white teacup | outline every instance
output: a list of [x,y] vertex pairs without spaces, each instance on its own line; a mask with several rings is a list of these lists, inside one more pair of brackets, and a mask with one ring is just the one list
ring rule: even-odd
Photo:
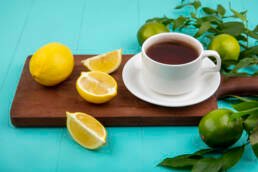
[[[156,92],[167,95],[178,95],[191,92],[195,88],[203,74],[210,72],[219,72],[221,65],[221,60],[219,55],[216,51],[210,50],[205,50],[200,42],[196,39],[188,35],[180,33],[160,33],[149,38],[143,43],[142,48],[142,76],[144,83],[150,88]],[[158,62],[147,56],[146,51],[148,48],[154,44],[165,42],[170,42],[168,41],[173,41],[186,42],[186,44],[193,46],[198,52],[199,56],[192,61],[182,64],[167,64]],[[203,60],[209,56],[212,56],[216,58],[216,66],[207,68],[202,65]]]

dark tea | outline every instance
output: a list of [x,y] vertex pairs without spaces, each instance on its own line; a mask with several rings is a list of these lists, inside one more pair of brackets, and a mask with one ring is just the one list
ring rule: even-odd
[[149,47],[146,51],[147,56],[156,61],[161,63],[168,64],[182,64],[190,62],[196,59],[199,55],[198,51],[191,45],[186,43],[187,42],[181,42],[177,41],[173,42],[172,41],[170,42],[163,42],[155,44]]

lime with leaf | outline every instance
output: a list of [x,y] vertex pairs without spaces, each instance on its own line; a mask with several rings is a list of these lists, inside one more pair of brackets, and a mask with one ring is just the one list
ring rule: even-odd
[[202,118],[199,124],[199,132],[202,139],[208,146],[215,148],[227,147],[232,145],[233,144],[241,137],[243,130],[242,122],[241,119],[230,120],[230,116],[234,113],[230,110],[226,109],[218,109],[210,112]]
[[[197,38],[202,42],[206,49],[210,43],[210,48],[218,51],[222,58],[221,74],[228,77],[239,76],[257,76],[258,72],[254,71],[250,72],[241,71],[240,69],[256,65],[258,64],[258,45],[252,45],[252,39],[258,41],[258,24],[251,29],[248,25],[247,10],[240,11],[233,9],[230,4],[226,9],[223,4],[219,4],[215,7],[204,6],[200,0],[197,0],[183,1],[173,9],[178,10],[186,8],[188,9],[184,10],[176,16],[172,17],[165,16],[161,17],[156,16],[147,20],[146,22],[155,22],[160,23],[171,29],[171,31],[188,33]],[[188,14],[185,13],[187,10]]]
[[[182,0],[180,4],[173,9],[178,10],[187,8],[188,14],[184,10],[176,16],[172,17],[165,16],[161,17],[156,16],[147,20],[146,23],[153,22],[161,23],[172,31],[179,32],[189,33],[203,43],[204,47],[218,51],[223,61],[221,72],[225,77],[244,76],[258,76],[258,71],[240,71],[244,68],[253,66],[258,64],[258,46],[251,43],[258,40],[258,24],[251,28],[248,26],[247,10],[239,11],[232,8],[231,4],[226,8],[221,4],[212,7],[204,6],[200,0],[192,0],[188,1]],[[246,145],[250,145],[256,157],[258,158],[258,100],[245,98],[236,96],[232,97],[239,100],[230,104],[234,110],[222,109],[214,110],[203,117],[199,124],[199,132],[204,142],[212,148],[200,150],[190,154],[183,154],[172,157],[167,157],[161,161],[158,165],[164,167],[172,169],[188,169],[194,172],[204,172],[209,171],[218,172],[225,171],[238,163],[242,156]],[[228,147],[233,144],[241,137],[244,129],[249,138],[243,145],[231,148]]]
[[[210,148],[202,149],[192,153],[178,155],[174,157],[168,157],[162,160],[158,165],[164,167],[174,169],[188,169],[194,172],[202,172],[211,171],[218,172],[225,171],[233,166],[238,163],[242,156],[246,145],[250,144],[256,157],[258,158],[258,125],[257,121],[258,107],[258,101],[254,99],[247,98],[235,96],[230,96],[230,100],[226,99],[231,105],[235,110],[235,111],[227,109],[220,109],[214,110],[210,112],[202,118],[199,124],[199,132],[203,140]],[[236,142],[241,136],[244,129],[248,135],[248,139],[247,142],[240,146],[227,148]],[[233,103],[231,101],[233,97]]]
[[222,60],[222,62],[227,61],[237,61],[239,57],[240,51],[240,46],[237,40],[232,36],[228,34],[222,34],[215,36],[212,40],[208,48],[211,50],[214,50],[218,52],[219,53]]
[[137,33],[137,38],[140,45],[142,45],[145,40],[150,37],[159,33],[168,32],[169,32],[169,30],[164,24],[156,22],[148,22],[146,23],[140,27],[140,28]]

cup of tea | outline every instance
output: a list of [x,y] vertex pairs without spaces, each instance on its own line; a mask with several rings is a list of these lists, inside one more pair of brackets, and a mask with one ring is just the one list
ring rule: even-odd
[[[219,55],[216,51],[210,50],[204,50],[203,46],[198,40],[191,36],[185,34],[179,33],[160,33],[149,38],[143,43],[142,48],[142,77],[144,84],[156,92],[161,94],[170,95],[179,95],[191,92],[197,85],[203,75],[207,73],[214,72],[219,72],[221,65],[221,59]],[[202,65],[204,59],[210,56],[214,57],[216,60],[216,64],[212,67],[206,67]]]

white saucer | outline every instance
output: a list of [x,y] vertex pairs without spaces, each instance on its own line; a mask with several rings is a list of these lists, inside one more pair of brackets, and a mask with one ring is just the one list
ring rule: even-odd
[[[208,73],[202,76],[198,82],[197,88],[191,92],[186,94],[174,96],[168,95],[163,95],[155,92],[149,88],[143,82],[141,78],[141,54],[137,54],[131,58],[125,65],[123,69],[122,76],[125,85],[128,90],[134,95],[140,99],[150,103],[162,106],[169,107],[180,107],[187,106],[199,103],[207,99],[213,95],[219,87],[220,83],[220,72],[214,72]],[[210,59],[206,58],[203,62],[203,65],[208,66],[216,66]]]

